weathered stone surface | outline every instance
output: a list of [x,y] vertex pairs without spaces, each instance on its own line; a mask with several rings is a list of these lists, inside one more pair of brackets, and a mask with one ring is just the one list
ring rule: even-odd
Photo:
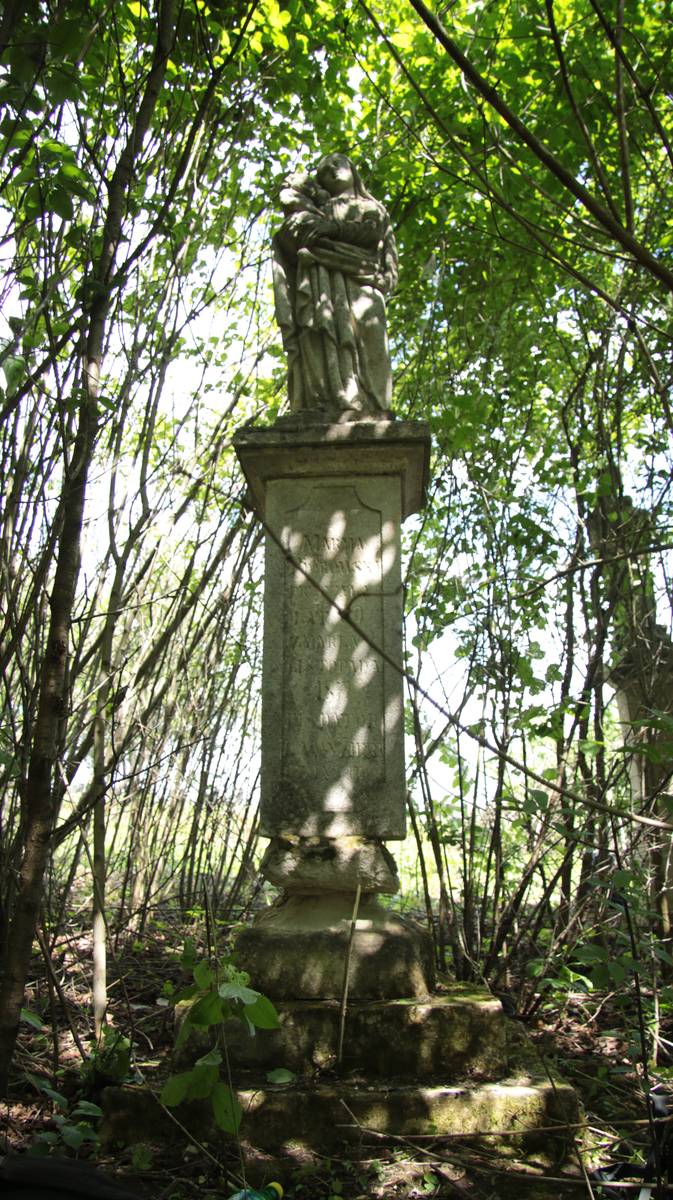
[[260,867],[262,875],[276,886],[290,893],[305,893],[356,890],[358,882],[363,892],[395,894],[400,886],[394,858],[380,842],[355,838],[325,839],[318,838],[304,839],[277,838],[272,840],[267,848]]
[[[324,1155],[346,1147],[349,1158],[373,1156],[364,1130],[403,1136],[461,1134],[499,1154],[534,1153],[539,1160],[561,1159],[572,1143],[566,1126],[576,1126],[581,1117],[576,1092],[556,1075],[550,1080],[524,1033],[507,1025],[512,1042],[509,1074],[498,1082],[467,1081],[451,1084],[422,1085],[387,1079],[364,1083],[360,1079],[315,1083],[299,1079],[285,1086],[266,1084],[263,1072],[247,1076],[237,1068],[235,1083],[244,1112],[241,1135],[259,1150],[290,1157],[294,1148],[314,1149]],[[128,1142],[175,1136],[175,1127],[145,1088],[107,1088],[103,1094],[102,1140],[121,1139]],[[206,1103],[181,1105],[177,1114],[183,1126],[196,1132],[200,1140],[210,1136],[220,1141],[222,1133],[214,1128]],[[398,1047],[392,1044],[389,1055],[393,1066]]]
[[[448,1082],[460,1079],[495,1079],[505,1074],[507,1063],[505,1020],[500,1002],[484,989],[454,985],[446,995],[436,995],[424,1002],[407,1000],[352,1002],[347,1007],[342,1068],[366,1078],[396,1077]],[[243,1036],[240,1021],[225,1025],[230,1064],[236,1069],[284,1067],[298,1074],[310,1074],[334,1067],[337,1058],[340,1023],[340,1001],[317,1001],[285,1002],[278,1005],[280,1027],[254,1037]],[[213,1044],[213,1032],[193,1033],[174,1057],[174,1069],[186,1069]]]
[[[401,663],[401,600],[399,550],[399,486],[395,479],[343,476],[330,479],[273,479],[267,486],[267,520],[283,547],[267,539],[263,686],[260,832],[264,835],[402,838],[405,832],[405,787],[403,763],[403,696],[401,676],[374,647],[380,647],[394,662]],[[310,576],[357,623],[365,636],[346,622],[306,576]],[[289,563],[282,550],[289,551],[294,561]]]
[[284,219],[272,242],[275,309],[288,362],[287,390],[291,409],[299,411],[315,404],[332,411],[379,412],[389,408],[392,392],[392,373],[386,329],[385,297],[394,288],[397,278],[397,255],[392,225],[386,209],[367,191],[354,164],[344,154],[332,153],[319,160],[312,174],[293,172],[285,180],[279,194]]
[[[237,940],[237,963],[250,974],[252,985],[273,999],[341,998],[353,905],[353,895],[337,893],[323,896],[292,896],[262,914],[254,924],[240,933]],[[352,999],[426,998],[434,982],[432,947],[428,933],[414,922],[385,910],[372,897],[365,897],[361,903],[351,950],[349,981],[349,994]]]
[[402,655],[402,605],[399,538],[401,520],[423,502],[430,439],[424,423],[377,419],[295,425],[302,413],[269,429],[245,428],[235,434],[235,445],[258,511],[267,525],[266,550],[260,832],[267,837],[398,839],[405,836],[405,805]]
[[383,419],[365,419],[327,423],[316,414],[304,413],[281,418],[274,425],[266,427],[244,426],[234,434],[233,442],[259,516],[267,518],[267,483],[290,472],[293,478],[310,478],[349,474],[369,477],[387,475],[397,478],[401,500],[401,514],[403,520],[423,506],[427,482],[431,441],[426,422]]
[[103,1115],[99,1128],[99,1136],[103,1142],[118,1141],[130,1144],[146,1141],[167,1140],[175,1134],[175,1126],[156,1096],[146,1086],[128,1085],[107,1086],[103,1091],[100,1099]]
[[[514,1081],[446,1086],[329,1083],[314,1085],[291,1084],[283,1088],[261,1087],[238,1091],[243,1110],[246,1136],[265,1151],[287,1151],[293,1144],[319,1148],[323,1154],[333,1152],[346,1144],[354,1157],[365,1130],[410,1137],[427,1134],[463,1134],[492,1146],[489,1130],[509,1135],[498,1144],[507,1151],[529,1152],[541,1149],[558,1158],[566,1152],[568,1141],[565,1125],[579,1122],[577,1095],[568,1084],[538,1080],[519,1083]],[[354,1120],[350,1120],[346,1108],[352,1113]]]

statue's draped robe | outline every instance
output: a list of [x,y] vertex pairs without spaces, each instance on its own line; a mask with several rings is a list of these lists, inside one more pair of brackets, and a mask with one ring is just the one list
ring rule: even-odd
[[390,409],[392,382],[383,287],[391,291],[396,275],[396,251],[391,226],[385,210],[375,200],[356,199],[348,207],[359,211],[360,220],[338,221],[339,239],[313,238],[317,218],[310,212],[290,214],[273,241],[275,309],[288,359],[288,388],[291,411],[320,408],[375,412]]

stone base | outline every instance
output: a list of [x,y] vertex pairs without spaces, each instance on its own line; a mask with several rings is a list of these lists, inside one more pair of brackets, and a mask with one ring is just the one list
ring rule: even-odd
[[399,879],[394,858],[381,841],[356,837],[326,838],[301,838],[287,836],[273,838],[268,845],[260,866],[261,875],[286,893],[307,894],[342,892],[355,893],[359,882],[363,893],[394,894],[399,890]]
[[[558,1077],[550,1079],[523,1031],[508,1021],[509,1075],[497,1082],[464,1081],[448,1084],[409,1083],[393,1078],[374,1082],[343,1079],[314,1083],[304,1077],[285,1085],[269,1085],[263,1072],[245,1075],[240,1070],[233,1073],[243,1113],[240,1136],[253,1147],[291,1163],[296,1151],[314,1151],[322,1155],[342,1152],[351,1160],[375,1157],[376,1134],[406,1137],[435,1135],[439,1144],[443,1135],[459,1135],[488,1148],[494,1155],[535,1154],[539,1161],[561,1161],[571,1148],[572,1132],[581,1119],[575,1090]],[[175,1139],[175,1124],[144,1087],[108,1087],[102,1095],[103,1119],[100,1131],[103,1140],[141,1141],[162,1138]],[[200,1141],[211,1139],[220,1144],[222,1138],[205,1101],[181,1105],[176,1112],[184,1128],[195,1133]],[[398,1046],[390,1046],[390,1067],[396,1068]]]
[[[288,896],[258,917],[254,924],[239,933],[236,946],[236,963],[250,974],[251,985],[274,1000],[319,999],[341,999],[353,908],[353,895],[336,893],[332,895]],[[362,897],[351,948],[348,997],[352,1000],[383,1000],[401,998],[427,998],[435,981],[431,940],[426,931],[415,922],[382,908],[374,897]]]
[[[453,984],[447,995],[435,995],[426,1002],[403,1000],[349,1003],[346,1015],[342,1070],[369,1079],[391,1076],[428,1082],[471,1079],[492,1080],[500,1078],[507,1070],[505,1017],[500,1002],[484,989]],[[340,1026],[340,1004],[336,1000],[285,1002],[278,1006],[280,1027],[254,1037],[241,1036],[240,1021],[225,1024],[229,1059],[233,1070],[284,1068],[309,1076],[336,1066]],[[199,1055],[207,1052],[213,1041],[212,1033],[193,1030],[188,1040],[175,1057],[174,1069],[188,1069]]]
[[[266,509],[266,485],[269,479],[278,477],[278,454],[287,448],[291,452],[294,474],[316,477],[317,451],[320,455],[320,476],[343,473],[344,455],[348,455],[348,470],[367,476],[378,474],[399,475],[402,486],[402,519],[419,510],[424,502],[429,468],[431,441],[428,425],[423,421],[391,419],[388,413],[353,419],[354,413],[341,413],[335,422],[322,409],[300,414],[288,414],[269,427],[244,425],[234,433],[233,443],[258,513],[263,517]],[[384,450],[380,455],[375,452],[379,446]]]
[[252,1145],[270,1153],[290,1153],[294,1146],[310,1147],[324,1154],[341,1152],[353,1159],[372,1156],[375,1137],[367,1141],[367,1132],[410,1138],[428,1135],[463,1135],[481,1144],[495,1145],[509,1153],[530,1153],[543,1149],[551,1160],[563,1160],[569,1148],[568,1125],[576,1125],[580,1119],[576,1092],[568,1084],[507,1080],[496,1083],[469,1084],[449,1087],[389,1084],[353,1085],[340,1081],[315,1085],[259,1086],[237,1092],[244,1112],[242,1129]]

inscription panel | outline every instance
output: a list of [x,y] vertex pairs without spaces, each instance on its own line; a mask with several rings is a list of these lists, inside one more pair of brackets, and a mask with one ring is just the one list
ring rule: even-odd
[[[339,836],[350,834],[392,838],[404,836],[404,795],[402,681],[366,639],[401,661],[401,601],[399,565],[399,482],[394,478],[349,477],[325,480],[277,480],[268,484],[267,518],[291,560],[268,538],[266,576],[261,831],[268,836],[281,834]],[[347,612],[367,636],[352,628],[313,584],[312,579]]]

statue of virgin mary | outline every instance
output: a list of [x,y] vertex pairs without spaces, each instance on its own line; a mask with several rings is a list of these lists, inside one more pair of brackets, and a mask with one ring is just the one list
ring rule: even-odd
[[294,174],[287,178],[279,196],[285,219],[273,240],[275,310],[288,360],[288,389],[291,412],[314,409],[351,415],[383,413],[391,409],[392,377],[386,325],[386,298],[397,282],[397,254],[391,223],[385,208],[365,189],[355,167],[344,154],[332,154],[322,158],[312,174]]

